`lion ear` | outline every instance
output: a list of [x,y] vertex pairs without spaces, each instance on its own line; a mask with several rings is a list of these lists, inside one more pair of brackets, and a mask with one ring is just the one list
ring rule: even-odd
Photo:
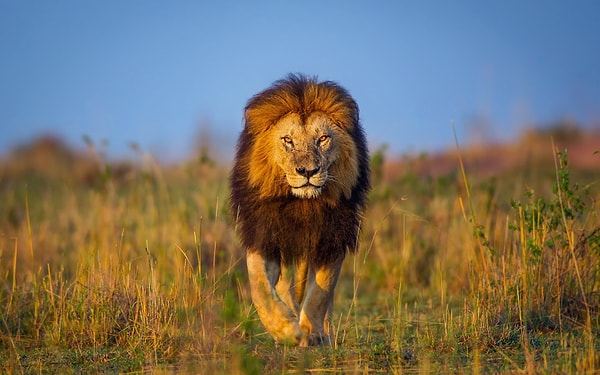
[[[329,114],[329,115],[333,120],[335,124],[344,130],[350,133],[353,133],[355,129],[359,127],[358,108],[357,106],[352,99],[350,103],[345,103],[341,105],[339,109]],[[354,107],[350,106],[354,102]]]
[[274,95],[270,92],[263,92],[252,98],[246,107],[244,114],[245,126],[249,132],[255,135],[265,132],[287,114],[293,112],[295,107],[299,105],[293,102],[298,100],[284,92],[279,95]]
[[264,113],[262,113],[254,107],[247,107],[244,114],[244,121],[246,130],[251,134],[255,135],[259,134],[268,130],[270,126],[269,122]]
[[334,82],[329,81],[325,81],[314,86],[306,90],[304,100],[307,105],[309,112],[318,111],[327,115],[334,123],[345,131],[352,132],[358,127],[359,121],[359,112],[358,105],[346,90]]

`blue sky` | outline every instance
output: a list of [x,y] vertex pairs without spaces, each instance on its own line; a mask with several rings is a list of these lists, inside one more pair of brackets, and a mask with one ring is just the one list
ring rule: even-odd
[[57,134],[75,147],[84,147],[84,134],[96,142],[108,141],[107,151],[113,157],[134,157],[127,144],[135,141],[141,148],[167,161],[189,156],[200,134],[209,134],[212,145],[226,160],[232,157],[233,144],[241,128],[242,111],[248,98],[289,72],[301,72],[341,83],[359,103],[362,121],[372,148],[388,143],[392,153],[427,152],[454,146],[453,123],[463,144],[479,139],[508,140],[531,124],[546,124],[569,118],[589,127],[600,126],[600,1],[262,1],[95,1],[63,0],[55,1],[1,0],[0,5],[0,155],[39,134]]

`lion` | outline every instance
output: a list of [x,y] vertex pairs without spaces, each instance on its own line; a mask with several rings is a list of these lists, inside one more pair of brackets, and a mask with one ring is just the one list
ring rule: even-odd
[[246,258],[252,302],[265,328],[277,342],[287,345],[311,346],[316,345],[331,345],[334,291],[346,253],[356,251],[360,223],[370,186],[369,154],[363,129],[359,121],[359,110],[355,101],[344,88],[331,81],[317,82],[316,78],[311,78],[297,74],[291,74],[249,99],[244,112],[244,127],[238,139],[235,159],[230,178],[231,191],[230,204],[242,245],[246,248]]

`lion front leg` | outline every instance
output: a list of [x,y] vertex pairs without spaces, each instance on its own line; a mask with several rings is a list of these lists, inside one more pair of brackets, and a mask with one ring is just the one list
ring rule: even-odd
[[265,328],[277,341],[283,344],[295,345],[300,342],[302,335],[298,321],[298,305],[293,297],[293,280],[293,274],[286,269],[282,272],[279,262],[267,260],[258,252],[249,249],[247,253],[247,265],[249,277],[252,301]]
[[340,257],[337,261],[332,264],[321,267],[315,270],[311,268],[308,272],[307,278],[306,295],[300,315],[300,325],[303,335],[300,346],[327,345],[331,345],[331,322],[333,310],[333,305],[334,291],[339,275],[344,257]]

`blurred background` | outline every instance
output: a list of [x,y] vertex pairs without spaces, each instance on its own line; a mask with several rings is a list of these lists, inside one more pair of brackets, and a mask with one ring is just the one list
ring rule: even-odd
[[227,162],[233,158],[234,143],[241,128],[243,107],[250,97],[290,72],[300,72],[343,84],[357,100],[371,147],[395,155],[428,152],[454,147],[453,126],[462,145],[508,142],[532,128],[544,128],[564,124],[595,133],[600,127],[600,3],[593,1],[436,1],[273,1],[269,2],[129,1],[8,1],[0,1],[0,157],[10,154],[18,146],[45,135],[63,140],[69,147],[85,148],[87,143],[101,144],[108,157],[118,159],[134,157],[140,149],[167,163],[188,158],[199,146],[210,147],[215,157]]

